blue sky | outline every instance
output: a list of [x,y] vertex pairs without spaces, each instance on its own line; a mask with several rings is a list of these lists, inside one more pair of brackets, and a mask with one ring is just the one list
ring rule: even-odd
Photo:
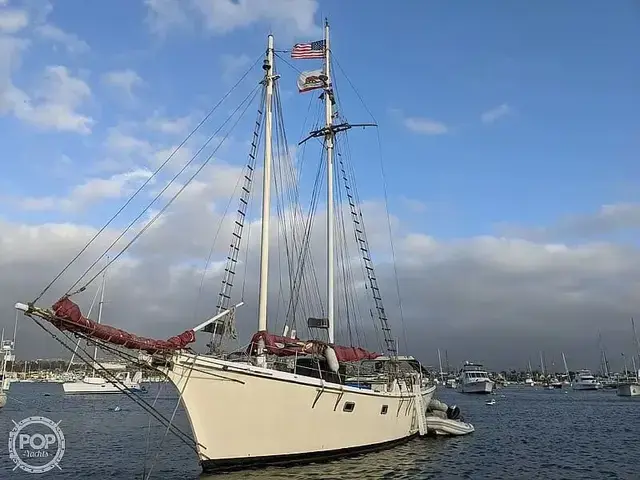
[[[398,269],[410,331],[424,352],[457,344],[462,332],[477,340],[476,352],[458,352],[459,356],[497,352],[495,338],[502,335],[502,358],[522,362],[542,349],[557,352],[574,345],[574,356],[595,342],[597,330],[621,351],[628,348],[628,316],[637,315],[640,257],[636,238],[640,223],[638,150],[640,146],[640,56],[640,8],[635,1],[602,2],[423,2],[279,0],[114,0],[108,2],[27,0],[0,0],[0,129],[3,149],[0,197],[0,309],[11,309],[16,299],[32,298],[93,233],[82,226],[100,226],[265,49],[267,33],[274,32],[277,49],[289,49],[294,42],[320,40],[323,16],[332,22],[332,53],[367,104],[365,109],[339,69],[334,73],[342,111],[353,122],[370,122],[369,109],[379,124],[391,211],[398,218],[397,253],[403,260]],[[206,258],[223,197],[225,204],[248,153],[252,109],[183,205],[176,206],[171,225],[161,225],[135,253],[141,262],[122,267],[123,281],[113,286],[120,306],[133,309],[113,318],[139,317],[141,334],[164,324],[169,335],[199,286],[201,272],[180,270],[186,257]],[[377,133],[355,130],[349,133],[362,200],[382,201]],[[308,106],[318,93],[296,94],[296,72],[282,61],[278,64],[290,144],[298,141]],[[204,130],[209,134],[261,77],[260,63]],[[394,306],[395,272],[382,262],[379,275],[389,311]],[[387,230],[372,202],[374,215],[368,219],[368,233],[378,242]],[[302,70],[318,68],[318,61],[287,61]],[[525,355],[520,351],[522,338],[535,347]],[[204,138],[200,134],[187,148],[193,151]]]
[[[331,17],[334,54],[381,125],[385,164],[393,212],[401,217],[413,213],[416,227],[438,237],[449,238],[496,232],[495,224],[546,225],[565,215],[594,212],[603,204],[638,200],[635,185],[640,172],[634,154],[639,147],[640,67],[634,46],[640,37],[639,6],[630,0],[604,6],[600,3],[516,5],[510,2],[407,2],[400,8],[383,1],[369,2],[364,10],[359,2],[322,1],[312,18],[319,25],[323,14]],[[104,158],[102,146],[108,130],[124,122],[143,121],[155,112],[172,119],[206,110],[229,86],[229,79],[243,71],[247,58],[255,59],[263,50],[266,32],[273,28],[278,48],[289,48],[292,42],[317,39],[307,28],[290,27],[295,21],[260,17],[223,33],[209,30],[198,15],[187,8],[179,15],[189,16],[189,24],[176,24],[158,34],[149,19],[149,8],[141,2],[119,0],[105,3],[70,0],[56,3],[40,24],[52,24],[89,46],[79,53],[34,33],[34,23],[14,35],[30,41],[12,75],[13,83],[26,91],[37,88],[39,76],[46,65],[62,65],[89,85],[91,96],[77,109],[93,119],[90,135],[38,127],[9,115],[1,117],[6,168],[1,190],[13,196],[26,194],[25,178],[44,195],[56,195],[92,174],[90,166]],[[353,121],[371,120],[343,78],[336,78],[348,117]],[[291,139],[299,133],[296,123],[306,110],[308,97],[296,94],[286,100]],[[138,76],[129,96],[103,81],[109,72],[130,70]],[[54,211],[27,212],[5,207],[3,214],[14,220],[65,218]],[[374,132],[353,132],[365,158],[372,154],[377,164]],[[74,166],[65,178],[57,178],[52,186],[50,169],[62,158],[68,158]],[[379,195],[379,177],[364,178],[359,182],[364,197]],[[293,92],[295,75],[283,64],[282,88]],[[27,2],[32,22],[43,15],[44,2]],[[420,201],[427,206],[412,213],[402,198]],[[296,68],[315,67],[314,61],[296,61]],[[224,75],[233,59],[239,59],[239,67]],[[16,9],[26,4],[13,0]]]

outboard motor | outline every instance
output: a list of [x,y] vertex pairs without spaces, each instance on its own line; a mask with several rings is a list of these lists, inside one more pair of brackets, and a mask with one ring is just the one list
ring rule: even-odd
[[460,409],[457,405],[453,405],[449,407],[448,408],[446,414],[448,419],[453,420],[458,420],[460,417]]

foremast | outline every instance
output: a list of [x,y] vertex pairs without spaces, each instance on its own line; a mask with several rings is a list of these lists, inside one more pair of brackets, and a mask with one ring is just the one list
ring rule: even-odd
[[333,110],[334,98],[331,82],[330,71],[330,54],[329,23],[325,19],[324,34],[324,95],[323,95],[325,106],[325,146],[327,155],[326,159],[327,165],[327,217],[326,221],[327,235],[327,306],[328,340],[330,344],[334,344],[334,334],[335,330],[334,319],[334,223],[334,196],[333,187],[334,173],[333,175],[334,165],[333,157],[334,151]]
[[273,36],[269,34],[267,52],[263,67],[265,74],[264,82],[266,91],[265,98],[265,142],[264,149],[263,182],[262,216],[261,223],[261,241],[260,264],[258,323],[258,331],[267,331],[268,274],[269,270],[269,236],[270,224],[271,190],[272,150],[272,121],[273,99],[273,65],[274,49]]

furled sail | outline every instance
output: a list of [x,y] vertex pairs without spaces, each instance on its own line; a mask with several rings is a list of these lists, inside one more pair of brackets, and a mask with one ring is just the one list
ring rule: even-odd
[[[247,353],[255,355],[257,351],[257,347],[261,340],[264,342],[264,348],[269,353],[278,356],[286,356],[312,354],[323,354],[327,344],[323,342],[312,340],[307,341],[273,334],[263,331],[254,334],[249,345]],[[336,345],[332,347],[339,362],[353,362],[368,359],[374,359],[380,356],[380,354],[367,351],[363,348],[359,347],[349,347]]]
[[173,336],[166,340],[160,340],[141,337],[111,326],[100,324],[83,316],[79,307],[68,297],[62,297],[52,306],[55,316],[47,319],[57,328],[75,333],[81,333],[89,337],[134,350],[141,350],[151,354],[174,351],[181,349],[194,342],[196,338],[194,330],[188,330],[177,336]]

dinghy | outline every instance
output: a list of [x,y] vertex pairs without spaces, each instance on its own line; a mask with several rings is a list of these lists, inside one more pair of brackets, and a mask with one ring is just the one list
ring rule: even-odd
[[436,399],[432,399],[427,409],[426,414],[427,433],[434,436],[441,435],[455,436],[464,435],[471,433],[475,430],[473,425],[463,421],[460,415],[460,409],[455,405],[450,407],[446,404]]

